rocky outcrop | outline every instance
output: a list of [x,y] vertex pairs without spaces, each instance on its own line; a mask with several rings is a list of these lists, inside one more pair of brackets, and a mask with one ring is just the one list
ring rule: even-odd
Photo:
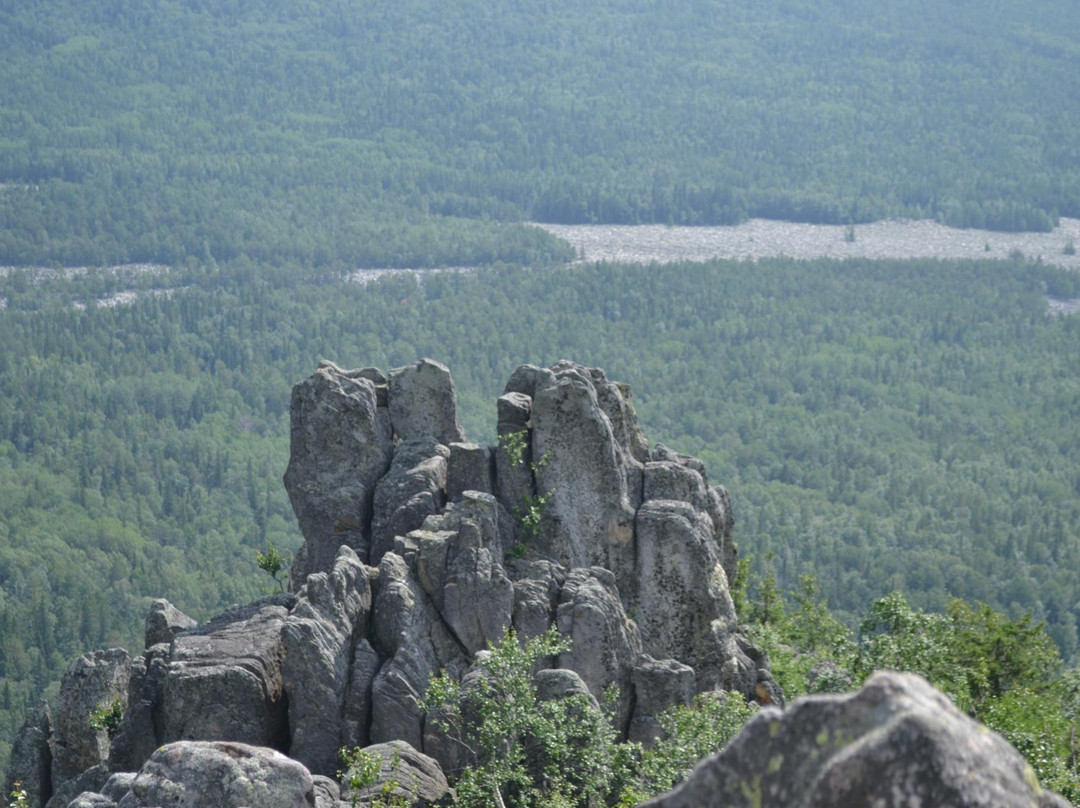
[[[139,805],[164,793],[193,794],[211,783],[178,784],[182,767],[199,765],[243,779],[264,760],[245,746],[276,749],[302,764],[319,805],[332,806],[342,798],[333,785],[340,747],[390,743],[400,759],[426,755],[446,771],[458,771],[469,762],[460,746],[441,735],[420,704],[428,682],[438,671],[476,685],[478,657],[512,627],[523,637],[541,636],[553,625],[572,641],[569,650],[540,664],[545,698],[586,691],[595,699],[617,686],[616,722],[621,733],[652,738],[655,712],[713,686],[736,687],[751,697],[769,677],[767,661],[751,659],[750,646],[738,636],[727,583],[736,563],[727,493],[709,484],[702,463],[659,446],[651,452],[638,424],[628,387],[608,380],[601,370],[563,361],[547,369],[525,364],[513,373],[496,405],[498,447],[469,444],[457,418],[455,388],[445,365],[423,360],[385,373],[373,368],[345,370],[327,361],[292,390],[290,461],[284,480],[304,541],[292,565],[291,594],[267,597],[198,625],[166,601],[155,601],[146,620],[146,652],[107,675],[101,661],[79,663],[97,671],[65,685],[54,730],[39,721],[25,731],[17,767],[27,783],[43,764],[51,771],[38,779],[37,796],[83,787],[85,804]],[[126,709],[112,743],[87,729],[86,714],[118,695]],[[110,772],[140,777],[107,793],[98,790]],[[234,799],[210,791],[205,804]]]
[[450,792],[449,784],[440,766],[434,759],[416,751],[413,747],[400,741],[371,745],[366,751],[379,757],[380,769],[377,779],[372,785],[354,792],[346,788],[342,791],[343,805],[350,804],[353,798],[360,805],[369,805],[373,799],[384,794],[384,790],[394,797],[401,799],[414,808],[425,808],[438,802]]
[[1040,788],[1030,767],[1007,742],[958,711],[949,700],[919,677],[909,674],[877,673],[858,692],[844,696],[812,697],[799,701],[784,713],[774,708],[763,709],[722,752],[700,763],[686,782],[671,792],[644,804],[643,808],[733,808],[768,805],[789,808],[829,808],[833,806],[952,806],[962,808],[1046,808],[1069,805],[1063,799]]

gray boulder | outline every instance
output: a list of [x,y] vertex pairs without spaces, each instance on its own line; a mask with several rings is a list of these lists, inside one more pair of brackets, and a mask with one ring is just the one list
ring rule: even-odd
[[[512,513],[521,507],[523,503],[536,494],[535,483],[531,466],[532,460],[531,416],[532,400],[530,396],[517,392],[510,392],[500,397],[497,402],[497,433],[500,444],[494,449],[497,496],[505,508]],[[523,451],[512,456],[507,450],[507,441],[516,441],[522,444]]]
[[290,415],[290,461],[283,480],[305,541],[292,566],[293,587],[297,590],[311,573],[331,568],[340,545],[353,547],[363,561],[368,558],[373,499],[376,481],[388,470],[392,452],[392,436],[389,413],[384,401],[381,406],[376,371],[345,371],[329,362],[321,364],[317,372],[293,388]]
[[655,715],[674,707],[691,704],[696,693],[694,669],[673,659],[656,660],[644,653],[633,670],[633,680],[635,701],[633,714],[628,733],[628,740],[650,744],[663,734]]
[[465,434],[457,418],[456,406],[457,402],[455,389],[449,370],[445,365],[430,359],[422,359],[414,364],[392,369],[389,376],[389,410],[394,435],[400,441],[419,439],[433,439],[444,445],[465,440]]
[[281,663],[284,652],[282,629],[294,596],[271,596],[244,607],[228,611],[197,628],[181,634],[174,640],[162,697],[163,741],[168,742],[180,740],[232,741],[287,750],[289,745],[287,708],[281,674]]
[[673,791],[642,804],[644,808],[735,808],[742,806],[783,806],[787,808],[832,808],[836,806],[873,806],[903,808],[914,805],[964,808],[1045,808],[1069,805],[1063,799],[1040,788],[1028,763],[1002,738],[958,711],[948,699],[916,675],[885,672],[873,675],[859,692],[850,695],[804,698],[785,712],[766,707],[724,750],[700,763],[686,782]]
[[[124,708],[127,704],[131,661],[126,649],[115,648],[86,654],[76,659],[69,667],[62,678],[53,734],[52,787],[57,791],[64,782],[107,760],[109,752],[109,740],[106,731],[92,729],[90,725],[91,713],[109,707],[118,700]],[[94,789],[80,789],[69,797],[68,801],[82,791]]]
[[368,747],[365,752],[378,755],[382,761],[378,779],[374,784],[355,793],[347,788],[343,788],[342,799],[346,802],[356,799],[358,804],[366,806],[382,794],[385,785],[392,785],[391,793],[396,797],[404,799],[414,808],[424,808],[437,802],[451,792],[444,773],[435,759],[421,753],[407,743],[400,741],[392,741]]
[[130,791],[118,802],[119,808],[151,808],[155,806],[169,806],[173,808],[315,808],[315,790],[311,774],[299,763],[274,750],[229,742],[187,742],[170,743],[158,749],[133,780]]
[[599,703],[590,691],[588,686],[578,673],[572,670],[561,668],[538,670],[533,678],[536,689],[536,696],[539,701],[556,701],[570,696],[579,695],[586,696],[595,707],[599,708]]
[[420,438],[401,443],[395,449],[390,469],[377,483],[375,490],[370,563],[377,566],[384,553],[394,548],[395,537],[402,536],[421,527],[426,517],[439,513],[446,501],[447,462],[451,450],[431,438]]
[[116,808],[116,802],[102,794],[94,792],[84,792],[67,804],[67,808]]
[[10,795],[18,782],[27,795],[27,808],[42,808],[52,795],[51,775],[52,759],[52,720],[48,704],[42,699],[28,716],[12,744],[7,775],[4,786],[4,796]]
[[372,598],[370,579],[376,571],[364,566],[351,549],[343,544],[331,571],[311,574],[298,594],[297,603],[281,628],[284,651],[281,672],[288,703],[289,724],[291,737],[290,756],[304,764],[313,773],[330,776],[337,771],[337,752],[344,743],[344,716],[350,669],[357,640],[367,634]]
[[197,626],[197,621],[184,614],[165,599],[157,599],[153,603],[145,621],[145,648],[149,649],[153,646],[160,643],[171,643],[175,635],[181,631]]
[[632,669],[642,650],[640,635],[634,622],[627,618],[622,608],[614,576],[607,569],[593,568],[571,570],[560,594],[560,603],[557,610],[557,625],[560,633],[571,640],[571,650],[558,656],[557,667],[570,669],[580,675],[595,698],[602,701],[606,689],[614,683],[619,689],[616,717],[616,726],[624,733],[630,717],[632,701]]

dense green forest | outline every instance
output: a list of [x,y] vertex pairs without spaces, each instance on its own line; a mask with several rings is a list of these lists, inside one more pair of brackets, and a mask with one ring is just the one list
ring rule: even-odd
[[550,0],[544,3],[314,0],[105,0],[96,4],[52,0],[0,5],[0,264],[90,264],[248,258],[256,262],[394,266],[467,265],[563,258],[565,246],[519,221],[729,223],[753,216],[833,223],[861,222],[888,216],[936,217],[950,224],[1005,229],[1049,229],[1059,215],[1080,216],[1080,98],[1074,90],[1080,66],[1080,7],[1068,0],[1019,5],[958,0],[950,3],[771,0],[750,4],[724,0]]
[[[754,558],[755,581],[769,568],[786,590],[811,572],[839,618],[854,627],[874,599],[902,590],[915,608],[944,612],[951,596],[988,603],[1012,618],[1045,620],[1065,659],[1075,661],[1080,597],[1080,381],[1075,372],[1080,319],[1046,317],[1046,296],[1080,298],[1080,276],[1035,262],[774,261],[656,266],[597,265],[543,270],[497,267],[478,272],[387,276],[366,286],[296,268],[258,269],[249,262],[121,277],[103,270],[72,276],[41,271],[11,272],[0,279],[0,514],[0,730],[8,740],[27,709],[75,653],[115,642],[137,649],[148,599],[164,595],[199,620],[272,584],[256,567],[255,554],[269,543],[291,551],[300,541],[280,480],[287,458],[289,389],[326,357],[348,366],[396,366],[426,355],[449,364],[457,382],[462,421],[473,439],[494,440],[494,400],[517,364],[575,358],[630,384],[648,437],[698,455],[733,494],[741,553]],[[132,287],[142,294],[129,305],[95,305],[95,301]]]

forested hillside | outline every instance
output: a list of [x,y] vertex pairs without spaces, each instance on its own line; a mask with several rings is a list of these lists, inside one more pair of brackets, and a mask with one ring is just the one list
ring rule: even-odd
[[518,221],[729,223],[751,216],[846,224],[888,216],[937,217],[953,225],[1047,230],[1058,215],[1080,216],[1080,99],[1074,90],[1080,51],[1071,33],[1080,27],[1080,7],[1068,0],[1016,5],[961,1],[948,3],[775,0],[755,3],[555,0],[543,3],[488,2],[259,0],[236,2],[106,0],[3,4],[0,18],[0,265],[227,259],[376,266],[428,266],[562,258],[566,247]]
[[630,383],[648,436],[701,456],[733,495],[740,549],[755,559],[756,581],[772,566],[783,588],[796,589],[801,573],[814,573],[828,602],[851,624],[878,598],[900,588],[918,608],[945,609],[950,594],[1044,620],[1067,659],[1076,652],[1080,579],[1080,423],[1080,382],[1075,373],[1080,320],[1046,317],[1046,296],[1080,298],[1080,276],[1032,263],[818,262],[776,261],[662,266],[597,265],[551,270],[491,269],[478,273],[390,276],[365,286],[292,268],[258,270],[242,261],[222,269],[145,273],[125,281],[143,294],[131,305],[95,305],[121,288],[116,276],[102,271],[65,279],[34,271],[0,277],[0,457],[0,724],[7,739],[26,709],[76,652],[117,642],[136,648],[149,598],[163,596],[201,620],[274,584],[256,568],[255,555],[269,544],[292,550],[300,541],[280,480],[287,459],[289,388],[327,357],[347,366],[395,366],[429,355],[454,368],[463,422],[471,438],[493,441],[495,397],[514,366],[573,357]]

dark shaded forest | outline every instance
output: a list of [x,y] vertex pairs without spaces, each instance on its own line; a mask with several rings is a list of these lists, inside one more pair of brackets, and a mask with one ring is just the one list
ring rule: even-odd
[[256,262],[381,266],[468,265],[562,259],[566,247],[519,221],[720,224],[758,217],[847,224],[894,216],[937,218],[951,225],[1009,230],[1048,230],[1060,216],[1080,216],[1080,103],[1074,91],[1080,48],[1066,33],[1080,26],[1076,4],[1057,0],[1033,7],[963,2],[878,4],[776,0],[752,4],[642,0],[436,3],[420,0],[371,3],[266,0],[231,2],[110,0],[93,4],[55,0],[0,9],[0,265],[220,261],[245,256]]

